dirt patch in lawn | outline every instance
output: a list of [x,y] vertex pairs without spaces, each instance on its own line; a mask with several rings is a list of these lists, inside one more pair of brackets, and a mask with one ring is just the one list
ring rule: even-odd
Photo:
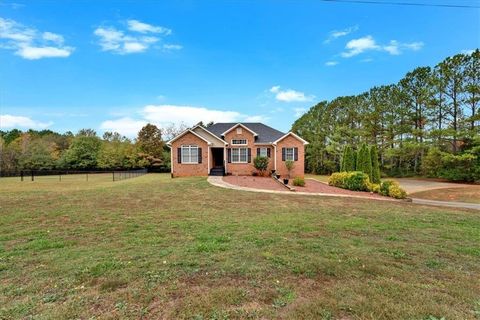
[[[293,186],[297,192],[318,193],[337,195],[345,195],[369,197],[374,198],[389,199],[380,195],[368,192],[360,192],[343,189],[330,186],[312,179],[306,179],[305,187]],[[226,176],[222,179],[228,183],[237,186],[258,189],[278,191],[288,191],[288,189],[279,184],[279,183],[270,177],[239,176]],[[290,181],[290,185],[292,186]]]
[[465,202],[470,203],[480,203],[480,186],[471,185],[471,186],[462,187],[446,188],[424,191],[411,194],[412,197],[423,199],[445,201]]

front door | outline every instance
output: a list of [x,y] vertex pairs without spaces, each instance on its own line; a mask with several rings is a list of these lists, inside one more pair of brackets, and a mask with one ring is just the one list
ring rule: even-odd
[[212,152],[213,162],[213,167],[223,167],[224,165],[224,149],[222,148],[211,148]]

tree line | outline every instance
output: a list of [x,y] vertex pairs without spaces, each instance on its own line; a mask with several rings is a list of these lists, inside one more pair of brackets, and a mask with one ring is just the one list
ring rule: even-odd
[[[480,101],[480,49],[468,54],[459,54],[447,58],[433,67],[419,67],[409,72],[396,84],[377,86],[359,95],[338,97],[330,101],[319,102],[293,124],[292,130],[310,142],[306,151],[306,169],[312,173],[327,174],[339,171],[342,159],[342,152],[345,145],[358,146],[364,144],[375,145],[378,149],[381,171],[388,176],[406,176],[421,175],[448,178],[454,180],[471,180],[480,179],[480,117],[478,108]],[[450,169],[465,167],[467,172]]]
[[160,171],[168,171],[170,167],[170,152],[163,139],[176,135],[183,127],[169,126],[163,130],[152,124],[146,124],[138,133],[136,139],[132,140],[116,132],[105,132],[101,138],[93,129],[83,129],[75,134],[71,132],[59,133],[49,130],[38,131],[34,130],[23,131],[16,129],[8,131],[0,131],[0,171],[5,172],[17,172],[23,170],[50,170],[55,169],[92,170],[99,169],[112,170],[142,168],[148,168]]

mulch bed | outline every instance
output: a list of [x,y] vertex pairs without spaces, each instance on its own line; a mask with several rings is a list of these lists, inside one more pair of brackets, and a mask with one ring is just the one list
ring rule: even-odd
[[[288,191],[288,189],[282,186],[270,177],[246,176],[226,176],[222,178],[226,182],[237,186],[258,189],[262,189],[278,191]],[[315,180],[309,179],[305,179],[306,185],[303,187],[294,186],[296,192],[317,193],[322,193],[336,195],[340,194],[345,195],[360,196],[385,199],[386,197],[368,192],[359,192],[333,187]]]

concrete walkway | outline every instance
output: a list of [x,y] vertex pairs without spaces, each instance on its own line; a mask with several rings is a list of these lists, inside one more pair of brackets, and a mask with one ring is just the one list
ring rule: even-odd
[[221,176],[209,176],[207,180],[209,183],[215,186],[229,189],[245,191],[253,192],[268,193],[290,195],[299,195],[322,196],[334,197],[349,198],[355,198],[372,200],[396,202],[403,201],[390,198],[376,198],[361,196],[341,194],[319,193],[306,192],[294,191],[283,191],[263,189],[251,188],[234,185],[224,181]]
[[448,188],[465,187],[465,184],[453,183],[425,180],[409,178],[397,178],[393,180],[397,180],[400,185],[408,194],[435,189]]
[[[388,201],[399,202],[399,200],[388,198],[373,198],[361,196],[356,196],[341,194],[313,193],[301,192],[281,191],[262,189],[243,187],[231,184],[224,181],[221,176],[209,176],[207,180],[210,184],[218,187],[236,190],[265,193],[297,195],[324,196],[333,197],[352,198],[367,199],[371,200]],[[480,204],[467,203],[461,202],[453,202],[430,200],[416,198],[412,198],[412,204],[437,206],[468,209],[480,210]],[[437,184],[447,184],[451,188],[451,184],[447,183],[433,182]],[[414,180],[412,179],[401,179],[404,180]],[[423,182],[429,182],[427,181],[417,180]],[[435,187],[430,189],[436,189]],[[424,190],[430,190],[429,188]]]

